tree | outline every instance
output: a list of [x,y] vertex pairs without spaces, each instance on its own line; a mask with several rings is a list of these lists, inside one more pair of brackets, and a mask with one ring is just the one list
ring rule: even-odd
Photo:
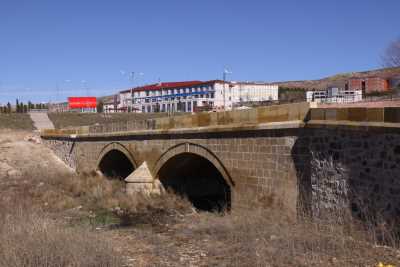
[[96,107],[97,113],[103,113],[104,109],[104,106],[103,101],[99,100],[99,102],[97,102],[97,106]]
[[102,100],[98,101],[97,106],[97,113],[103,113],[103,111],[104,105],[102,101],[100,101]]
[[24,106],[23,102],[20,102],[19,105],[18,111],[19,110],[18,112],[20,113],[24,113]]
[[11,113],[11,105],[9,101],[7,104],[7,113]]
[[385,67],[400,67],[400,38],[390,44],[386,50],[384,55],[383,58],[383,63]]
[[29,110],[34,109],[34,104],[30,101],[28,101],[28,108]]

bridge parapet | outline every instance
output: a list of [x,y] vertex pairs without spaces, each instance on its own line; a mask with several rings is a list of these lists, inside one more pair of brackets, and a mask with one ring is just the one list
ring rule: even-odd
[[309,111],[309,103],[297,103],[295,104],[290,104],[270,106],[244,110],[237,110],[221,112],[204,113],[200,113],[193,115],[175,117],[159,118],[153,119],[152,129],[157,129],[164,130],[195,127],[208,127],[224,125],[253,125],[265,123],[297,121],[304,121]]
[[248,130],[262,124],[277,124],[272,128],[287,128],[286,124],[296,122],[304,122],[309,111],[309,103],[301,103],[299,104],[291,104],[271,106],[245,110],[238,110],[222,112],[204,113],[200,113],[192,115],[184,115],[161,118],[151,119],[140,121],[130,121],[122,123],[117,123],[79,127],[67,129],[49,130],[42,130],[42,137],[61,136],[72,136],[76,135],[93,136],[121,133],[126,133],[139,132],[142,134],[150,131],[162,133],[179,129],[200,129],[200,131],[206,131],[215,128],[229,130],[239,129],[242,130]]
[[238,131],[293,128],[314,127],[318,127],[322,128],[335,126],[348,127],[348,126],[368,129],[372,127],[384,129],[393,128],[400,128],[400,107],[364,108],[355,107],[339,108],[309,108],[308,102],[307,103],[291,104],[271,106],[245,110],[237,110],[224,112],[210,113],[200,113],[193,115],[182,115],[174,117],[168,117],[152,119],[140,121],[130,121],[122,123],[117,123],[79,127],[67,129],[43,130],[41,135],[44,137],[60,136],[64,137],[85,136],[103,136],[133,134],[157,134],[190,132],[191,131],[199,132],[222,131]]

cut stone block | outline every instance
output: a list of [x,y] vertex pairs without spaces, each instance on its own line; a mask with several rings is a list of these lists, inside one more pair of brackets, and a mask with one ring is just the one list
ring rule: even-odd
[[125,179],[126,185],[126,189],[128,194],[142,193],[143,194],[157,194],[161,193],[161,189],[159,183],[156,182],[151,173],[146,162],[144,162]]

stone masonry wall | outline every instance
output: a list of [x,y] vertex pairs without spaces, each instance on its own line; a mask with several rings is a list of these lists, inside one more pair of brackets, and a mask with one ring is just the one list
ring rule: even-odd
[[[81,172],[95,170],[103,150],[112,143],[117,143],[128,150],[138,167],[145,160],[153,171],[161,155],[180,144],[194,144],[207,150],[218,159],[229,175],[232,192],[232,207],[245,206],[251,201],[266,195],[265,204],[269,204],[284,206],[290,213],[295,214],[300,206],[314,216],[323,217],[350,214],[356,218],[390,220],[400,218],[400,135],[393,131],[373,131],[361,129],[338,128],[316,128],[254,131],[250,132],[211,133],[180,135],[150,136],[114,137],[109,140],[81,140],[74,143],[67,140],[47,140],[48,145],[70,166]],[[153,173],[155,178],[158,173]]]
[[[245,206],[247,203],[263,197],[267,201],[266,205],[276,205],[285,206],[290,213],[295,214],[296,210],[298,193],[297,182],[297,173],[292,154],[292,149],[297,139],[297,130],[284,129],[286,130],[271,130],[247,132],[213,133],[204,133],[200,134],[159,136],[150,138],[133,136],[121,138],[116,137],[111,140],[83,141],[77,141],[72,154],[76,157],[63,156],[62,159],[69,161],[74,158],[78,172],[89,171],[96,169],[102,150],[113,142],[119,143],[129,151],[138,166],[144,161],[148,163],[150,170],[153,170],[161,155],[173,147],[180,144],[191,143],[206,149],[218,159],[229,175],[232,193],[232,207],[239,206]],[[62,155],[68,151],[70,145],[64,141],[50,141],[57,154]],[[153,172],[154,177],[158,175]]]
[[74,148],[75,144],[74,142],[68,141],[48,140],[44,140],[44,143],[55,152],[56,155],[66,164],[70,167],[74,169],[76,169],[76,156]]
[[400,218],[400,137],[399,133],[378,131],[374,132],[364,130],[328,129],[307,129],[302,136],[303,142],[308,144],[308,176],[302,182],[311,186],[302,193],[311,195],[308,203],[314,216],[324,217],[338,213],[345,214],[349,213],[360,219],[373,219],[389,221]]

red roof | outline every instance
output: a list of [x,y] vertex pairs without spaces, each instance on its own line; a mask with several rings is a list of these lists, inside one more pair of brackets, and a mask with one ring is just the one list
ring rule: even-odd
[[[133,88],[134,91],[149,91],[165,89],[178,88],[184,88],[194,86],[205,85],[219,82],[223,82],[224,81],[216,80],[212,80],[210,81],[193,81],[173,82],[158,83],[139,87]],[[130,90],[121,91],[121,93],[128,92],[132,89],[128,89]]]

